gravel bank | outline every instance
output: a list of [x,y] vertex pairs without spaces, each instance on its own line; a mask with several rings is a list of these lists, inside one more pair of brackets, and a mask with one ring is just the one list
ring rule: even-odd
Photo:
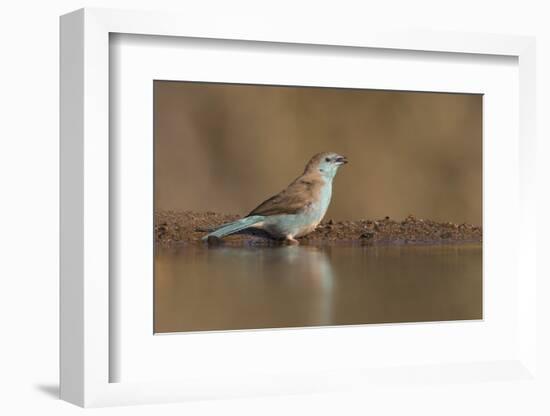
[[[482,242],[482,231],[481,227],[468,224],[457,224],[449,222],[438,222],[426,219],[421,219],[410,215],[404,219],[399,220],[386,217],[382,219],[365,219],[350,221],[335,221],[331,219],[324,220],[315,231],[308,235],[299,239],[301,243],[310,245],[330,243],[347,242],[367,244],[444,244],[466,242]],[[192,244],[206,244],[200,239],[206,234],[206,230],[241,217],[237,215],[225,214],[210,212],[200,212],[184,211],[180,212],[164,211],[155,214],[155,238],[157,243],[163,245],[170,245],[183,243]],[[238,245],[277,245],[281,242],[272,239],[260,231],[246,230],[240,234],[229,236],[223,239],[223,244]]]

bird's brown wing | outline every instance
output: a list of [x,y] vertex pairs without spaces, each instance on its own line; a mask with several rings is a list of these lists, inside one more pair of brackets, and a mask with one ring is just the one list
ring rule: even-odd
[[321,179],[302,176],[290,184],[285,190],[261,203],[261,204],[248,214],[248,216],[257,215],[270,216],[284,214],[295,214],[306,208],[319,199],[320,189],[323,183]]

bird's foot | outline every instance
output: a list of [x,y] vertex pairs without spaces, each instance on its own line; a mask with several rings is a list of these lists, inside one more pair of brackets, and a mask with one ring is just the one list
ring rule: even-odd
[[285,239],[285,243],[292,245],[298,245],[300,244],[298,240],[294,239],[294,237],[290,235],[287,235]]

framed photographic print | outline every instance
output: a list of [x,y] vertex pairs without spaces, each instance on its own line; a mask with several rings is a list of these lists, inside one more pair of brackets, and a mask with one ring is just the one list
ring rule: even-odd
[[[344,88],[279,86],[154,80],[154,192],[156,249],[154,287],[154,333],[456,320],[482,320],[482,94],[387,91]],[[323,149],[338,149],[339,153],[319,151]],[[427,219],[415,217],[409,213],[421,213]]]
[[[239,34],[228,24],[214,25],[170,14],[84,9],[61,18],[61,211],[61,396],[81,407],[354,389],[454,382],[535,380],[536,318],[533,217],[521,214],[532,210],[534,82],[534,41],[530,38],[500,35],[361,32],[356,34],[261,27],[244,19]],[[521,218],[519,227],[502,226],[510,218]]]

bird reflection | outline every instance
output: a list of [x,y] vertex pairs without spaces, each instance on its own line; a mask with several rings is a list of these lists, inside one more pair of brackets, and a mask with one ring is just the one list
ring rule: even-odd
[[248,249],[227,247],[219,247],[209,251],[209,260],[215,262],[224,262],[231,271],[235,274],[235,268],[241,269],[241,273],[247,273],[249,278],[263,281],[264,289],[253,294],[261,296],[268,302],[273,301],[273,293],[269,293],[270,289],[277,292],[282,288],[292,287],[295,292],[292,296],[281,296],[276,299],[289,309],[293,309],[295,313],[302,316],[294,316],[296,320],[308,325],[324,325],[331,324],[333,320],[333,294],[335,279],[331,262],[331,247],[295,246],[283,246],[266,248],[252,248]]

